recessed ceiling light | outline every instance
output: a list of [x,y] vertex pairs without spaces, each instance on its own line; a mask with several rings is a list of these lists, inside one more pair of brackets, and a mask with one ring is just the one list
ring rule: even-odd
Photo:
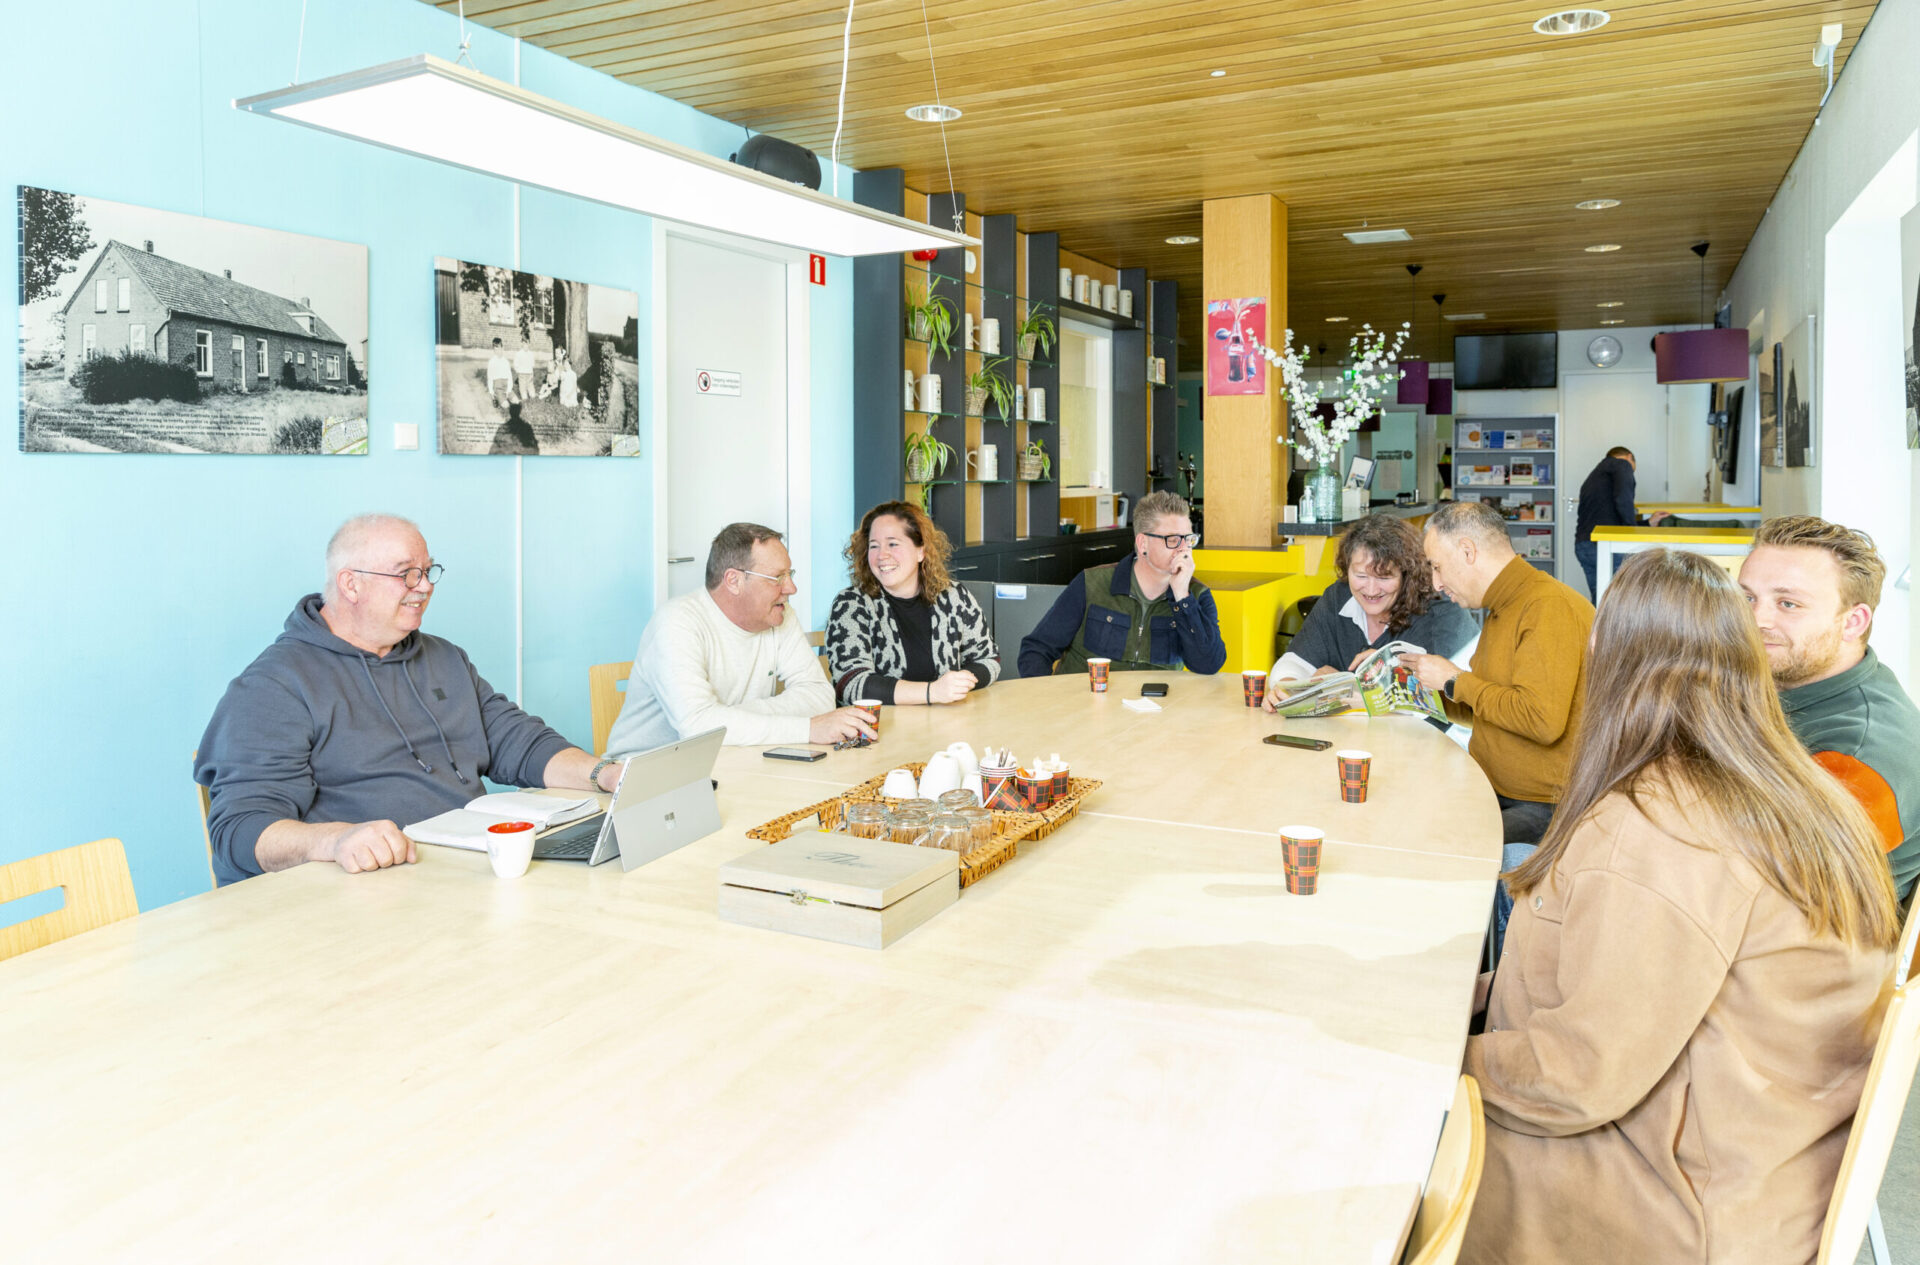
[[1181,234],[1172,236],[1165,239],[1167,244],[1176,245],[1190,245],[1199,243],[1201,238],[1196,235]]
[[1567,10],[1549,14],[1537,20],[1533,25],[1534,32],[1547,35],[1576,35],[1590,32],[1610,22],[1610,14],[1605,10],[1581,8]]
[[1597,303],[1596,306],[1600,308],[1616,308],[1624,305],[1624,301],[1605,301]]
[[962,111],[958,108],[942,104],[923,104],[907,108],[905,112],[910,119],[923,122],[948,122],[956,120],[962,116]]
[[1210,72],[1210,77],[1224,77],[1227,72],[1223,69],[1215,69]]
[[1444,313],[1444,319],[1448,321],[1464,321],[1485,320],[1485,313]]
[[1327,323],[1343,323],[1347,322],[1349,318],[1345,316],[1330,316],[1325,318]]
[[1581,201],[1575,204],[1576,209],[1591,211],[1610,209],[1621,205],[1620,200],[1611,198],[1599,198]]
[[1404,242],[1412,239],[1405,229],[1388,229],[1386,230],[1367,230],[1342,233],[1353,244],[1374,244],[1390,242]]
[[1613,243],[1591,245],[1583,249],[1588,253],[1608,253],[1620,251],[1621,245]]
[[1616,326],[1625,324],[1624,319],[1618,318],[1604,319],[1599,323],[1604,326]]

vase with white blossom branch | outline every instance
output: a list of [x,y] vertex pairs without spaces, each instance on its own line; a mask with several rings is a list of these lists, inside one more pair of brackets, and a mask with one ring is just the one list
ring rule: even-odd
[[1389,384],[1398,381],[1397,361],[1411,329],[1405,322],[1389,341],[1386,333],[1374,330],[1370,323],[1362,326],[1349,340],[1350,366],[1342,391],[1331,399],[1333,418],[1324,417],[1320,408],[1326,400],[1325,384],[1309,381],[1305,367],[1311,353],[1306,347],[1294,347],[1294,330],[1285,330],[1285,347],[1278,349],[1255,343],[1257,351],[1280,372],[1289,410],[1289,435],[1277,441],[1301,451],[1316,463],[1309,481],[1317,514],[1336,519],[1339,485],[1338,455],[1350,435],[1377,412]]

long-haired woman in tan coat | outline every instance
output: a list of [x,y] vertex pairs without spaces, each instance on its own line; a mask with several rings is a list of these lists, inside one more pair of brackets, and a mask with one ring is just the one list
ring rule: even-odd
[[1465,1069],[1480,1081],[1489,1123],[1485,1172],[1461,1262],[1805,1263],[1812,1259],[1889,990],[1898,919],[1889,872],[1873,827],[1855,801],[1798,746],[1784,720],[1763,647],[1739,589],[1719,566],[1695,554],[1660,550],[1634,556],[1611,583],[1594,627],[1588,703],[1565,794],[1538,852],[1506,878],[1517,904],[1491,996],[1486,1034],[1470,1038]]

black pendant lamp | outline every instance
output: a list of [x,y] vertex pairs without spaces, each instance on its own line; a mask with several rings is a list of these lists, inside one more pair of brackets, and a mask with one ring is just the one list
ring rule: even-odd
[[[1429,364],[1424,360],[1401,360],[1399,364],[1400,375],[1396,403],[1403,404],[1427,405],[1429,391]],[[1413,317],[1417,315],[1414,293],[1415,281],[1424,266],[1410,263],[1406,267],[1410,277],[1410,302],[1409,341],[1411,341],[1411,326]]]

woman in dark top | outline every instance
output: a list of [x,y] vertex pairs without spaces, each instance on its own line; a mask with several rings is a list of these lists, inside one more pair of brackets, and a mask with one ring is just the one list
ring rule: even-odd
[[831,679],[842,703],[869,698],[892,704],[958,703],[975,689],[990,685],[1000,672],[999,658],[980,606],[970,593],[951,581],[945,566],[951,551],[949,541],[919,506],[900,500],[879,505],[866,514],[845,551],[853,584],[835,597],[825,637]]
[[1452,657],[1478,637],[1478,628],[1465,611],[1434,590],[1419,534],[1402,519],[1376,514],[1357,522],[1341,536],[1335,564],[1341,578],[1323,593],[1288,649],[1270,670],[1266,708],[1273,709],[1282,682],[1348,670],[1365,654],[1393,640],[1420,646],[1423,651]]

